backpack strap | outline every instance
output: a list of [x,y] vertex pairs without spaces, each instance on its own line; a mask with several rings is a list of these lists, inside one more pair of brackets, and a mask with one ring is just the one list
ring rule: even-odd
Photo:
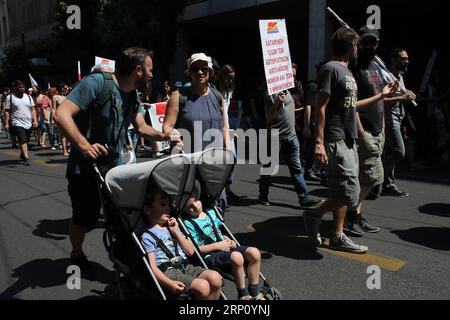
[[104,79],[104,83],[102,88],[99,94],[96,98],[95,100],[95,104],[94,108],[105,105],[111,98],[112,93],[114,86],[114,82],[112,73],[106,72],[99,72],[97,73],[101,73]]
[[217,227],[211,215],[208,211],[209,210],[205,211],[205,212],[209,219],[212,225],[213,231],[216,237],[217,241],[220,241],[221,239],[220,235],[219,235]]
[[200,227],[193,219],[189,217],[189,218],[186,219],[191,223],[198,234],[202,240],[206,242],[207,245],[211,244],[216,242],[211,237],[207,236],[203,230]]
[[[159,237],[157,237],[154,233],[150,231],[146,231],[145,233],[149,234],[156,242],[158,247],[160,247],[169,259],[173,259],[175,257],[173,254]],[[174,240],[174,245],[176,249],[177,256],[179,256],[177,246],[177,244]]]

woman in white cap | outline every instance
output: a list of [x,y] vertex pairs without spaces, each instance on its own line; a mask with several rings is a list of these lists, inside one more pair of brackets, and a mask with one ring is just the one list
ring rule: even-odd
[[184,152],[188,153],[201,151],[213,147],[221,147],[230,148],[230,141],[227,121],[224,112],[224,104],[222,95],[215,89],[209,86],[209,81],[213,71],[212,59],[203,53],[195,53],[187,61],[187,71],[191,78],[192,85],[187,88],[182,88],[172,93],[167,105],[166,114],[163,126],[163,132],[170,132],[174,129],[178,129],[183,137],[183,148]]

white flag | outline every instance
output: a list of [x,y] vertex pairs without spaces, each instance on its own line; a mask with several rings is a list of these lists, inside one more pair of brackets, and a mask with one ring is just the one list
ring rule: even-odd
[[39,87],[36,81],[31,75],[29,72],[30,83],[31,81],[31,87]]

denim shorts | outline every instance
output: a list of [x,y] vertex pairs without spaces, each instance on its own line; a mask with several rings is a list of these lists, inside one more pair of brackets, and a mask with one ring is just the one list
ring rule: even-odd
[[205,259],[208,266],[216,268],[220,268],[225,267],[231,265],[231,256],[233,252],[238,252],[242,254],[243,257],[245,252],[248,248],[249,247],[243,246],[236,246],[238,247],[232,249],[229,251],[221,251],[213,252],[210,256]]

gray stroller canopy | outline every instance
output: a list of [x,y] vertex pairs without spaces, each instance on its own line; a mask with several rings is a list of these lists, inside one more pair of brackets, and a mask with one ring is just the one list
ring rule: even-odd
[[114,204],[120,208],[127,209],[141,210],[146,196],[149,191],[147,187],[151,186],[156,187],[165,192],[169,195],[176,209],[182,209],[187,201],[193,189],[196,176],[195,169],[197,167],[197,178],[201,180],[203,184],[204,191],[214,198],[220,194],[224,187],[230,173],[234,165],[235,158],[232,151],[224,149],[210,149],[205,151],[192,154],[181,154],[137,164],[119,166],[112,169],[108,172],[105,178],[105,182]]
[[190,155],[192,156],[192,161],[196,164],[197,170],[197,179],[201,180],[203,184],[202,192],[203,191],[213,198],[217,198],[224,188],[235,162],[235,157],[232,151],[227,149],[208,149],[208,150]]
[[106,185],[111,195],[111,199],[118,207],[130,209],[141,210],[143,206],[146,195],[149,190],[147,190],[148,186],[152,184],[168,194],[174,202],[175,201],[179,206],[179,197],[183,194],[190,169],[190,158],[185,155],[180,154],[164,158],[137,164],[119,166],[112,169],[108,172],[105,178]]

